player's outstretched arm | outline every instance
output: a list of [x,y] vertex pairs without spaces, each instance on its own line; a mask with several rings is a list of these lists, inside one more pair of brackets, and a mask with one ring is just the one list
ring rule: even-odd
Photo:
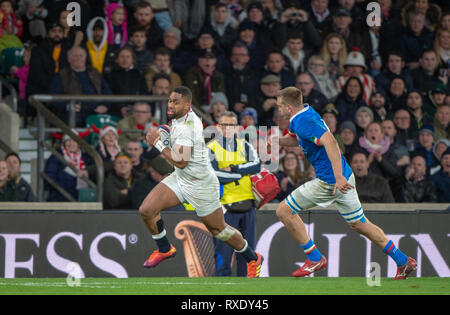
[[336,180],[336,184],[335,185],[333,195],[338,190],[345,194],[350,189],[355,187],[348,183],[346,179],[343,175],[341,153],[338,145],[334,137],[330,131],[326,131],[322,136],[319,141],[320,145],[324,145],[328,157],[332,166],[334,176]]
[[296,137],[294,137],[288,134],[289,135],[287,135],[280,137],[276,135],[271,135],[273,136],[269,137],[267,143],[269,147],[273,146],[278,140],[279,146],[292,147],[298,146],[298,143]]

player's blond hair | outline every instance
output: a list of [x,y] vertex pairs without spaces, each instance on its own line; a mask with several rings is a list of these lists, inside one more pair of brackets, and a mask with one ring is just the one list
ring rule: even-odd
[[298,88],[294,87],[288,87],[286,88],[281,90],[277,92],[276,96],[281,98],[282,103],[292,105],[290,106],[298,107],[302,105],[303,103],[303,97],[302,93]]

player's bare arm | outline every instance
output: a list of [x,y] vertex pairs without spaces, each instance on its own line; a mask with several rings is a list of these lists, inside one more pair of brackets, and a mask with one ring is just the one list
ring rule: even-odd
[[354,188],[346,179],[343,175],[342,166],[341,153],[338,145],[334,137],[330,131],[326,131],[321,137],[319,143],[324,146],[327,153],[329,159],[331,163],[336,182],[334,189],[333,194],[338,190],[345,194],[349,190]]
[[267,143],[269,147],[273,145],[278,139],[279,143],[279,146],[294,147],[298,146],[298,143],[296,138],[289,135],[286,135],[282,137],[280,137],[276,135],[272,135],[272,136],[268,138],[268,142]]

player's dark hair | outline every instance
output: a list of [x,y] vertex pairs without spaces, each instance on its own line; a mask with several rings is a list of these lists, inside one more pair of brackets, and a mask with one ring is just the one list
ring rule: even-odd
[[288,87],[286,88],[281,90],[277,92],[276,97],[280,97],[282,101],[284,104],[288,104],[293,106],[298,107],[303,104],[303,97],[302,93],[298,88],[294,87]]
[[175,88],[174,88],[172,92],[179,94],[181,94],[184,99],[189,101],[191,104],[192,100],[192,93],[190,89],[188,87],[184,86],[179,86]]

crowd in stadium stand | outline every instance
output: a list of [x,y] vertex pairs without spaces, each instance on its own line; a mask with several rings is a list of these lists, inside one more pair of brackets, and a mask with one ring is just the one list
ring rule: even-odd
[[[448,0],[378,0],[381,10],[381,26],[368,22],[367,4],[371,1],[344,0],[138,0],[98,1],[0,0],[0,49],[3,56],[9,48],[24,49],[23,65],[11,65],[8,73],[16,78],[20,99],[18,112],[26,125],[31,125],[36,114],[26,98],[34,94],[123,94],[167,96],[174,86],[185,85],[193,91],[193,105],[207,114],[215,124],[226,109],[238,114],[242,130],[263,126],[276,127],[285,135],[290,122],[277,112],[275,95],[282,87],[295,86],[303,92],[304,100],[323,117],[356,175],[356,185],[362,202],[450,202],[450,4]],[[76,103],[76,127],[93,129],[89,139],[105,162],[105,208],[137,208],[147,192],[172,170],[143,140],[145,131],[159,124],[163,116],[158,105],[139,102],[130,104]],[[45,173],[79,201],[78,191],[86,187],[85,178],[95,179],[95,167],[91,158],[69,137],[60,135],[59,153],[76,168],[70,169],[53,155],[46,163]],[[284,199],[295,188],[315,176],[300,148],[280,148],[280,169],[276,174],[282,190],[275,201]],[[20,175],[10,176],[0,160],[0,200],[13,200],[20,185]],[[67,17],[72,13],[66,9],[69,2],[79,2],[81,26],[70,26]],[[67,103],[46,104],[67,123],[69,119]],[[48,201],[62,201],[68,199],[51,188]],[[135,129],[135,134],[120,132],[125,129]]]

